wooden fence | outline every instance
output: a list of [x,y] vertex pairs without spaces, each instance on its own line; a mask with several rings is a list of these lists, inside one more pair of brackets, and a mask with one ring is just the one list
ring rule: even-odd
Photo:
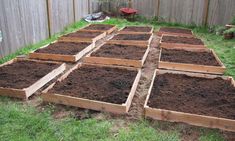
[[[2,42],[0,42],[0,58],[14,52],[18,49],[27,45],[35,43],[45,39],[58,32],[62,31],[64,27],[81,19],[85,15],[89,13],[101,10],[108,11],[118,10],[120,7],[127,6],[128,0],[107,0],[106,4],[101,4],[99,0],[0,0],[0,30],[2,34]],[[235,14],[235,0],[132,0],[132,6],[138,10],[139,14],[149,18],[152,17],[157,17],[162,21],[183,23],[185,24],[208,25],[223,25],[229,22]]]
[[0,0],[0,30],[2,34],[2,42],[0,42],[0,58],[4,56],[14,52],[20,48],[28,45],[36,43],[42,40],[46,39],[52,35],[63,30],[67,26],[75,22],[80,20],[83,16],[89,14],[89,5],[88,0]]

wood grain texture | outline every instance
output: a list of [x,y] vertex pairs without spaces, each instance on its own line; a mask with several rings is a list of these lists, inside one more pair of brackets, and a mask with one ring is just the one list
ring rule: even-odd
[[65,0],[67,1],[61,0],[48,0],[50,1],[49,8],[50,12],[49,10],[51,16],[50,19],[51,34],[54,34],[63,31],[64,28],[69,25],[73,23],[74,22],[73,1],[74,0]]
[[75,21],[79,21],[81,19],[86,15],[89,14],[89,1],[85,0],[74,0],[74,2],[75,6],[74,4],[75,12]]
[[231,22],[233,16],[235,16],[235,0],[210,0],[209,10],[208,15],[208,22],[207,20],[208,25],[224,25],[229,23],[230,22]]
[[6,0],[1,0],[0,3],[0,29],[2,32],[3,36],[3,40],[0,44],[0,58],[4,56],[14,52],[24,46],[38,42],[45,39],[49,37],[48,31],[47,18],[46,11],[47,13],[46,5],[46,1],[44,0],[10,0],[12,1]]

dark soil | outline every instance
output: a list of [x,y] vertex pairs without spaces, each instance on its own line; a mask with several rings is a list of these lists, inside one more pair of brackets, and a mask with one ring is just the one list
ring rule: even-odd
[[114,27],[113,25],[101,24],[92,24],[87,27],[83,29],[90,30],[108,30]]
[[152,27],[144,27],[132,26],[128,26],[123,29],[122,30],[122,31],[126,31],[137,32],[150,32],[152,29]]
[[102,101],[111,103],[120,104],[125,103],[129,94],[134,81],[137,74],[137,71],[133,71],[124,69],[112,68],[105,67],[89,66],[84,66],[80,68],[71,73],[66,79],[61,82],[58,82],[50,92],[65,95],[93,100]]
[[144,41],[149,40],[151,36],[150,34],[119,34],[113,37],[115,38],[112,39],[117,40],[139,40],[142,41],[140,40]]
[[192,35],[192,34],[191,30],[187,29],[178,28],[174,28],[162,27],[161,29],[160,27],[160,32],[164,32],[177,33],[189,34]]
[[49,73],[54,69],[55,69],[60,66],[58,64],[46,63],[48,64],[29,61],[17,61],[17,62],[6,66],[0,67],[0,87],[9,88],[21,89],[26,88],[30,86],[37,81]]
[[105,44],[99,49],[95,52],[91,54],[91,56],[102,57],[115,58],[128,59],[137,60],[141,60],[145,53],[146,49],[147,48],[142,47],[126,45],[114,44]]
[[98,36],[104,32],[98,32],[100,31],[95,32],[89,31],[78,31],[73,33],[72,33],[62,36],[65,37],[73,37],[88,38],[94,38]]
[[163,74],[161,75],[157,75],[154,81],[153,87],[148,104],[151,107],[156,108],[176,111],[189,113],[203,115],[219,117],[231,119],[235,119],[235,88],[230,81],[223,80],[222,78],[209,79],[192,77],[186,75],[180,74]]
[[190,37],[184,37],[170,36],[163,36],[162,41],[162,42],[171,43],[178,43],[185,44],[200,45],[204,45],[204,44],[201,39],[194,38]]
[[58,42],[56,43],[50,44],[49,46],[45,48],[39,49],[36,51],[34,52],[39,53],[43,53],[56,54],[71,55],[75,55],[84,49],[91,44],[87,43],[83,43],[67,42]]
[[174,62],[178,63],[195,64],[201,65],[216,66],[221,66],[217,61],[213,54],[208,52],[195,52],[183,50],[171,49],[162,49],[161,57],[161,61]]

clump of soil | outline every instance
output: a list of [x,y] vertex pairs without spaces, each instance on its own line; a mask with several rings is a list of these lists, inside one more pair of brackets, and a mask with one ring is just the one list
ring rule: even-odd
[[84,29],[89,30],[108,30],[114,27],[113,25],[101,24],[93,24],[89,25],[89,26],[84,28]]
[[59,64],[49,63],[42,63],[31,61],[17,61],[15,63],[1,67],[0,68],[0,87],[9,88],[21,89],[26,88],[30,86],[37,81],[58,67],[59,67]]
[[76,31],[78,32],[70,33],[69,34],[62,36],[65,37],[71,37],[86,38],[94,38],[102,34],[103,34],[103,32],[95,31],[97,32],[89,31]]
[[65,95],[93,100],[102,101],[111,103],[120,104],[125,103],[129,94],[138,71],[116,68],[102,67],[86,65],[74,71],[65,79],[61,82],[59,82],[55,85],[53,89],[50,90],[50,93],[56,93],[60,94]]
[[151,32],[152,28],[153,27],[144,27],[132,26],[128,26],[124,28],[123,27],[122,31],[126,31],[137,32]]
[[192,34],[191,30],[187,29],[177,28],[171,28],[165,27],[161,27],[159,31],[162,32],[166,32],[175,33],[179,33],[188,34],[192,35]]
[[58,42],[51,44],[48,46],[44,48],[36,50],[35,52],[38,53],[43,53],[56,54],[71,55],[75,55],[84,49],[88,46],[90,45],[90,43],[80,42],[82,43],[68,42]]
[[186,37],[172,36],[163,36],[162,38],[162,42],[171,43],[178,43],[185,44],[200,45],[204,45],[204,44],[201,39],[194,38],[190,37]]
[[172,62],[180,63],[193,64],[203,65],[214,66],[221,66],[216,59],[213,54],[214,53],[208,52],[196,52],[183,50],[171,49],[162,49],[161,57],[161,61]]
[[141,40],[145,41],[150,39],[151,35],[149,34],[119,34],[113,37],[115,38],[112,39],[117,40]]
[[192,77],[182,74],[173,74],[165,73],[167,74],[158,75],[156,76],[151,94],[148,103],[149,106],[154,108],[170,110],[189,113],[203,115],[219,117],[231,119],[235,119],[235,88],[230,81],[220,78],[216,78],[212,79]]
[[141,60],[144,55],[147,48],[143,47],[135,46],[126,45],[116,44],[105,44],[99,49],[95,52],[91,54],[91,56],[100,57],[117,58],[126,59]]

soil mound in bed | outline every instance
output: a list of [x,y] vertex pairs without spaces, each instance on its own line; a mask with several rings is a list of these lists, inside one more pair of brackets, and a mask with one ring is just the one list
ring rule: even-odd
[[139,32],[151,32],[152,28],[153,27],[144,27],[132,26],[128,26],[124,28],[123,27],[122,31],[126,31]]
[[50,45],[44,48],[40,49],[34,52],[39,53],[43,53],[56,54],[71,55],[75,55],[84,49],[91,44],[87,43],[81,43],[65,42],[59,42],[51,44]]
[[171,49],[162,49],[161,57],[161,61],[172,62],[180,63],[193,64],[203,65],[214,66],[221,66],[217,61],[213,54],[210,52],[195,52],[183,50]]
[[111,103],[120,104],[125,103],[129,94],[134,81],[137,74],[137,71],[133,71],[124,69],[112,68],[105,67],[89,66],[88,65],[80,68],[74,71],[65,79],[61,82],[59,82],[48,92],[51,93],[55,93],[63,95],[65,95],[93,100],[102,101]]
[[82,31],[78,31],[73,33],[72,33],[62,36],[65,37],[73,37],[88,38],[94,38],[98,36],[104,32],[96,32]]
[[150,39],[151,35],[149,34],[119,34],[113,37],[115,38],[112,39],[117,40],[144,40],[145,41]]
[[192,34],[191,30],[187,29],[177,28],[172,28],[162,27],[162,29],[161,27],[159,31],[162,32],[178,33],[188,34],[192,35]]
[[84,29],[89,30],[108,30],[114,27],[113,25],[97,24],[93,24],[89,25],[89,26],[84,28]]
[[37,81],[46,75],[54,69],[55,69],[60,66],[59,65],[59,64],[46,63],[42,63],[31,61],[17,61],[15,63],[1,67],[0,68],[0,87],[9,88],[21,89],[26,88],[30,86]]
[[162,38],[162,42],[171,43],[178,43],[185,44],[200,45],[204,45],[204,44],[200,39],[189,37],[184,37],[170,36],[163,36]]
[[105,44],[99,49],[95,52],[91,54],[91,56],[100,57],[117,58],[126,59],[141,60],[144,55],[146,48],[142,47],[126,45],[114,44]]
[[230,81],[223,80],[222,78],[209,79],[192,77],[186,75],[180,74],[170,74],[166,73],[168,74],[157,75],[154,81],[153,89],[152,90],[148,103],[149,106],[154,108],[170,110],[189,113],[203,115],[211,116],[220,117],[231,119],[235,119],[235,88]]

